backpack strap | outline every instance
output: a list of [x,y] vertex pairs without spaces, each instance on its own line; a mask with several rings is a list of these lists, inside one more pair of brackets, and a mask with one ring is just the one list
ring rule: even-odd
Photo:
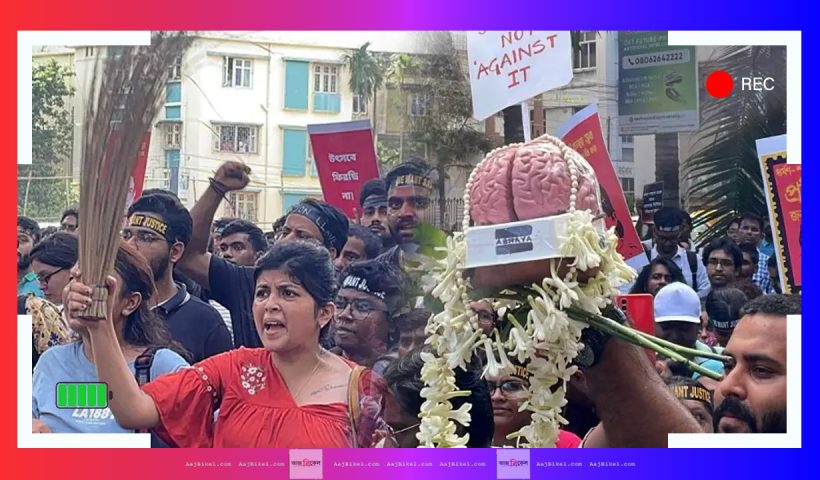
[[358,427],[361,413],[360,408],[361,408],[359,398],[359,382],[362,374],[365,368],[359,365],[357,365],[351,373],[348,388],[348,403],[349,415],[351,423],[351,432],[353,439],[353,443],[352,448],[358,448]]
[[146,384],[151,380],[150,375],[150,371],[156,352],[160,349],[157,347],[149,347],[135,359],[135,377],[139,386],[142,386]]
[[[150,371],[156,353],[159,349],[159,347],[149,347],[135,359],[135,377],[140,387],[148,383],[151,379]],[[135,430],[135,433],[148,433],[148,430]]]
[[697,256],[695,252],[687,251],[687,257],[691,273],[692,281],[692,287],[696,292],[698,291],[697,276],[697,270],[698,266],[697,261]]

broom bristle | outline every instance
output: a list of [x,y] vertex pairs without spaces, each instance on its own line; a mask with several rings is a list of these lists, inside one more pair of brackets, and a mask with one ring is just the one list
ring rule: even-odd
[[159,109],[162,90],[168,78],[169,66],[183,54],[190,41],[182,32],[155,32],[150,46],[125,47],[120,55],[111,55],[103,62],[98,58],[93,71],[83,133],[84,156],[82,165],[80,191],[80,218],[84,218],[79,227],[79,261],[83,282],[94,289],[89,316],[99,318],[106,317],[107,292],[104,279],[113,272],[119,242],[130,177],[136,163],[139,149]]

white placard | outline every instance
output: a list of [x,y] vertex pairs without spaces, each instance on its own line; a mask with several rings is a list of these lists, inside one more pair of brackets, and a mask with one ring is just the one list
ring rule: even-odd
[[474,116],[477,120],[482,120],[513,104],[520,103],[547,91],[568,84],[572,79],[572,53],[571,40],[569,31],[485,31],[481,32],[468,32],[468,59]]

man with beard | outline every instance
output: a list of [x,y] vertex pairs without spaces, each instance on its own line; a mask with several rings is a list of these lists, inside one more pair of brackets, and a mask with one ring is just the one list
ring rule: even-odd
[[173,265],[179,261],[191,236],[192,222],[190,214],[174,194],[156,192],[138,199],[128,210],[128,223],[122,233],[124,241],[132,244],[151,266],[157,291],[158,302],[154,309],[166,319],[173,338],[181,343],[191,354],[194,363],[232,348],[231,336],[224,322],[215,309],[189,293],[185,285],[173,281]]
[[37,276],[31,269],[31,260],[30,255],[34,247],[40,238],[41,232],[38,223],[29,217],[22,216],[18,216],[17,223],[18,236],[17,245],[17,262],[18,296],[22,295],[33,294],[38,297],[43,297],[43,293],[39,286],[39,280]]
[[380,238],[384,249],[392,248],[395,244],[395,242],[388,227],[387,190],[384,179],[374,179],[365,183],[360,190],[360,204],[362,211],[360,221],[360,225],[366,227]]
[[719,383],[716,392],[715,431],[722,433],[786,433],[786,403],[787,381],[786,346],[787,315],[797,315],[801,313],[801,306],[798,299],[781,295],[765,295],[747,303],[741,311],[742,316],[729,341],[724,354],[732,358],[726,363],[724,380]]
[[389,172],[386,177],[386,183],[388,190],[388,224],[393,237],[404,253],[410,255],[414,254],[418,245],[415,241],[415,228],[421,224],[420,214],[429,207],[432,190],[432,181],[429,176],[430,168],[420,160],[412,159],[399,165]]

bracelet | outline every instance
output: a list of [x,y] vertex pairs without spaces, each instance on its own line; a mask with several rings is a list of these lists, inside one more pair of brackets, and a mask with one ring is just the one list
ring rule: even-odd
[[212,177],[208,178],[211,187],[220,197],[225,198],[227,191],[227,187],[223,183],[216,180]]

